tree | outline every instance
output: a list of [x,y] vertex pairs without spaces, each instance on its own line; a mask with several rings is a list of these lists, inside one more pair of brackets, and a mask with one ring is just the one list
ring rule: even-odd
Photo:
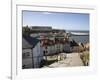
[[22,27],[22,34],[25,35],[29,35],[30,33],[30,27],[29,29],[28,24],[26,27]]

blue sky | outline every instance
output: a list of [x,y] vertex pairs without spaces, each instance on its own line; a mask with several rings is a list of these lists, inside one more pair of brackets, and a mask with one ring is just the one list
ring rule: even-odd
[[23,26],[27,26],[25,25],[32,26],[52,26],[52,28],[62,29],[69,30],[89,30],[89,14],[87,13],[63,13],[49,12],[41,12],[27,11],[23,11]]

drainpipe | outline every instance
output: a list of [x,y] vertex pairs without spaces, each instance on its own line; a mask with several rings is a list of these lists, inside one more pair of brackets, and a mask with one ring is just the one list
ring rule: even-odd
[[34,61],[33,52],[33,48],[31,48],[32,58],[32,68],[34,68]]

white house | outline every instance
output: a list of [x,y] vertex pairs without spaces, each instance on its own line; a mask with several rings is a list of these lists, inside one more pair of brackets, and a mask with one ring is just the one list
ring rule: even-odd
[[[41,64],[41,62],[43,59],[43,51],[41,47],[40,46],[40,41],[38,39],[30,37],[31,36],[23,36],[22,43],[22,58],[23,56],[22,60],[22,64],[23,68],[39,68]],[[25,58],[24,56],[25,54]]]
[[44,55],[50,55],[56,52],[54,51],[55,49],[54,50],[55,47],[52,40],[46,39],[45,39],[41,41],[42,46]]
[[60,52],[64,52],[63,51],[64,48],[62,43],[60,43]]
[[64,42],[63,38],[59,39],[54,40],[53,38],[53,40],[49,39],[43,39],[41,40],[41,44],[43,51],[44,55],[50,55],[58,53],[58,54],[64,52],[70,52],[70,43],[65,40]]

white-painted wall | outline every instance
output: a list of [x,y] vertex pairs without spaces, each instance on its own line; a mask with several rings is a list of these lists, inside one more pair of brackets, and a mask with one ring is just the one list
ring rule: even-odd
[[[24,54],[28,52],[29,53],[31,54],[27,57],[25,59],[24,57],[22,61],[22,65],[25,65],[27,69],[28,66],[28,68],[32,68],[33,67],[32,63],[33,65],[34,63],[34,68],[38,68],[40,64],[41,60],[43,60],[43,50],[40,46],[40,42],[32,49],[24,49],[22,50],[22,54]],[[32,59],[32,53],[33,55],[33,62]]]
[[64,51],[63,50],[63,44],[60,43],[60,52]]
[[46,52],[47,55],[51,54],[51,46],[47,46],[47,54]]
[[41,47],[40,46],[40,41],[33,49],[33,56],[34,64],[34,68],[38,68],[40,64],[41,60],[43,60],[43,52]]
[[23,58],[22,62],[22,66],[25,66],[25,68],[32,68],[32,50],[30,49],[23,49],[22,51],[22,55],[24,55],[28,53],[29,53],[29,56],[27,56],[24,58]]

